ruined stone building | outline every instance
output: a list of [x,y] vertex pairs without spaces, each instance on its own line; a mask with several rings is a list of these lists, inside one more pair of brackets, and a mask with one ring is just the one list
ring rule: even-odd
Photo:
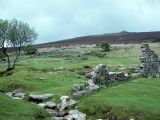
[[148,44],[144,44],[141,46],[142,52],[142,56],[140,58],[142,64],[141,68],[142,66],[142,72],[143,76],[148,77],[159,77],[160,75],[160,59],[159,59],[157,54],[155,54],[155,52],[150,49]]

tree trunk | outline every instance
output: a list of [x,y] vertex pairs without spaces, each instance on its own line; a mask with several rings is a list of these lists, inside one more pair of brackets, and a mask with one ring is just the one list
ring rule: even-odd
[[12,69],[15,69],[16,63],[20,54],[21,49],[21,45],[19,48],[15,48],[18,49],[17,52],[15,60],[14,60]]
[[12,69],[15,69],[15,66],[19,56],[19,55],[18,53],[13,63],[13,65]]
[[7,67],[7,71],[10,71],[11,67],[10,62],[10,58],[8,54],[7,55],[6,50],[7,49],[3,48],[2,47],[3,53],[7,58],[7,65],[8,63]]

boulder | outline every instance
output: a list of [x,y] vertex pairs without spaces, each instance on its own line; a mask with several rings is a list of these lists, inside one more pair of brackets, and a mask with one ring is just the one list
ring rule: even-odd
[[68,109],[72,109],[73,107],[73,110],[76,106],[77,102],[73,100],[69,100],[67,103],[67,107]]
[[44,103],[40,103],[36,105],[40,106],[38,107],[45,108],[46,106],[46,104]]
[[15,99],[19,100],[23,99],[24,94],[18,93],[17,92],[17,96],[13,96],[13,93],[11,92],[7,92],[6,95],[7,95],[13,99]]
[[11,95],[14,97],[18,97],[23,99],[25,97],[25,93],[16,93]]
[[67,96],[63,96],[60,98],[61,102],[62,103],[58,104],[59,111],[64,111],[64,109],[65,109],[68,108],[66,109],[75,108],[77,102],[73,100],[69,99],[69,97]]
[[86,120],[86,114],[83,113],[77,110],[71,110],[67,116],[65,116],[65,119],[68,120]]
[[59,111],[63,111],[67,106],[67,102],[69,99],[69,97],[67,96],[61,96],[60,99],[61,101]]
[[56,103],[55,103],[51,101],[44,103],[46,104],[45,108],[54,109],[56,108]]
[[38,95],[34,94],[31,94],[28,96],[30,101],[37,102],[41,102],[50,98],[54,95],[52,94],[42,94]]
[[60,99],[63,103],[64,100],[65,102],[69,100],[69,96],[61,96]]
[[61,104],[60,102],[60,106],[59,110],[60,112],[64,111],[65,108],[67,108],[67,103],[66,102],[62,102]]

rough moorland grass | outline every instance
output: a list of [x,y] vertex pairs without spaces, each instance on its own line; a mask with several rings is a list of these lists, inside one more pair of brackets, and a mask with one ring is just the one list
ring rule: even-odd
[[49,120],[51,118],[48,113],[44,110],[39,108],[35,105],[27,102],[16,100],[14,100],[5,95],[0,93],[0,120]]
[[115,85],[108,88],[106,88],[97,93],[87,97],[84,97],[79,100],[80,102],[80,106],[81,110],[86,112],[90,117],[90,119],[100,118],[104,118],[105,120],[105,114],[103,110],[107,110],[107,108],[112,108],[114,112],[115,115],[122,119],[125,118],[130,117],[130,118],[134,116],[137,120],[156,120],[160,119],[160,112],[159,114],[160,108],[160,102],[159,104],[160,98],[160,92],[159,94],[160,88],[160,78],[149,78],[147,79],[143,78],[139,78],[141,79],[131,80],[127,82],[119,83],[119,85]]
[[[85,80],[83,77],[77,79],[77,70],[84,70],[83,65],[90,65],[94,67],[98,64],[107,64],[111,69],[115,69],[120,66],[121,67],[135,66],[140,64],[139,60],[140,52],[140,45],[127,45],[125,46],[120,46],[121,48],[107,53],[106,52],[107,56],[103,58],[99,58],[94,56],[90,56],[88,60],[84,61],[75,61],[71,62],[64,59],[66,58],[56,58],[52,57],[40,58],[32,58],[28,56],[21,56],[18,63],[16,68],[13,74],[6,76],[0,77],[0,88],[11,91],[20,87],[21,87],[28,93],[34,92],[35,93],[51,93],[55,94],[56,98],[60,97],[62,95],[70,95],[70,91],[74,84],[76,84]],[[105,110],[112,108],[114,112],[114,114],[123,119],[127,117],[137,116],[137,119],[150,120],[156,120],[160,118],[159,116],[160,106],[159,102],[160,98],[159,90],[160,83],[160,79],[146,79],[141,79],[131,80],[128,82],[120,83],[119,85],[115,85],[101,90],[90,96],[81,98],[79,102],[80,109],[88,115],[89,119],[105,118]],[[1,111],[0,117],[2,120],[9,119],[13,120],[17,120],[20,113],[22,113],[20,118],[24,119],[35,119],[36,114],[32,110],[33,105],[19,101],[12,100],[4,95],[0,94],[1,99],[0,103],[0,107]],[[160,47],[156,45],[152,47],[159,55]],[[30,115],[26,117],[22,110],[26,110]],[[7,116],[8,111],[10,111],[10,114],[13,114],[13,117]],[[16,109],[19,109],[19,113],[16,117]],[[37,110],[41,113],[42,111],[35,107],[35,111]],[[0,64],[0,67],[3,68],[5,64]],[[7,107],[8,104],[11,107]],[[15,106],[13,105],[15,102]],[[39,78],[45,78],[43,79]]]

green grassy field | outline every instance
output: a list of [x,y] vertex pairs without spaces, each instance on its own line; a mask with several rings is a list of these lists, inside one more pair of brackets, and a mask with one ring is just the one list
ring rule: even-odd
[[[102,63],[108,65],[111,70],[118,71],[122,71],[117,68],[121,67],[126,68],[130,66],[136,66],[140,65],[139,57],[141,53],[140,49],[140,45],[118,45],[118,49],[115,49],[111,51],[106,53],[106,57],[100,58],[96,56],[89,56],[88,60],[80,61],[75,60],[71,62],[65,59],[65,57],[55,57],[53,56],[41,58],[32,58],[29,56],[21,56],[17,65],[16,69],[11,73],[5,76],[0,77],[0,88],[7,91],[11,91],[16,89],[20,87],[24,89],[26,93],[52,93],[57,98],[63,95],[67,95],[71,96],[70,92],[72,87],[77,83],[85,81],[84,75],[80,77],[82,78],[77,77],[77,72],[81,70],[87,71],[91,71],[91,69],[86,69],[82,66],[87,65],[93,66],[93,68],[97,65]],[[133,79],[126,82],[122,82],[108,87],[100,90],[92,95],[78,99],[79,109],[83,112],[87,114],[88,119],[94,120],[100,118],[106,119],[107,115],[107,111],[112,111],[113,115],[122,120],[133,117],[138,120],[160,120],[160,86],[160,78],[139,78],[137,79]],[[30,103],[22,101],[13,100],[3,94],[0,94],[0,120],[18,120],[51,119],[45,111],[38,108]],[[152,44],[151,47],[157,53],[160,55],[160,44]],[[0,64],[1,70],[4,69],[5,64]],[[75,55],[81,52],[86,52],[82,50],[83,51],[77,51]],[[45,78],[43,80],[39,78]]]
[[0,120],[49,120],[50,118],[50,117],[46,111],[42,109],[38,108],[37,107],[37,106],[30,103],[28,103],[23,101],[13,100],[5,95],[0,93]]

